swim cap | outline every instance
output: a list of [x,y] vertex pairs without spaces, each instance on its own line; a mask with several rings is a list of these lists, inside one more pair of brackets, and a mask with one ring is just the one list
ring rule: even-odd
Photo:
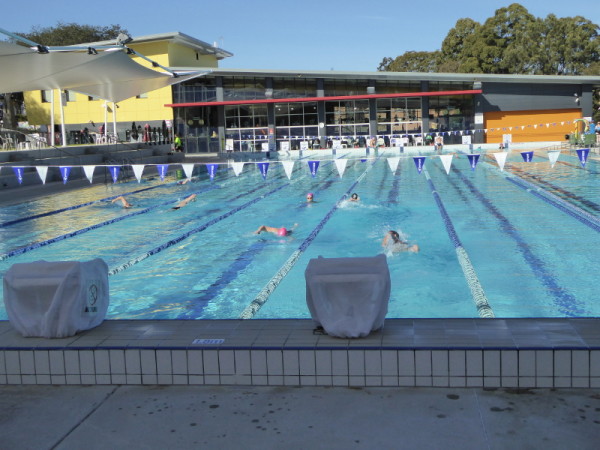
[[287,234],[287,229],[283,227],[281,229],[280,227],[277,233],[280,236],[286,236]]
[[309,197],[313,197],[313,193],[308,193],[307,195],[307,199]]

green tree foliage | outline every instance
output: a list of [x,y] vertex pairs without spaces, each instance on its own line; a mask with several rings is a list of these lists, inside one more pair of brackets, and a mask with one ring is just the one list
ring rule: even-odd
[[544,19],[534,17],[520,4],[514,3],[506,7],[496,10],[494,15],[481,24],[469,18],[459,19],[443,41],[440,51],[428,52],[419,52],[409,51],[395,58],[385,57],[377,70],[384,71],[410,71],[464,73],[573,75],[598,73],[600,61],[600,42],[597,25],[580,16],[575,17],[559,18],[551,14]]
[[115,40],[119,33],[126,33],[128,32],[119,25],[100,26],[82,25],[74,23],[68,23],[58,22],[56,26],[44,27],[33,27],[29,33],[15,33],[39,44],[47,46],[64,46],[108,40]]
[[392,60],[391,58],[384,59],[380,64],[379,69],[381,71],[412,72],[436,72],[440,52],[409,51]]

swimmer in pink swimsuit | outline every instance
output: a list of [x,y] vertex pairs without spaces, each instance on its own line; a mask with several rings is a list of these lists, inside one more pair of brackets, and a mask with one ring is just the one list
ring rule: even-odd
[[288,236],[292,234],[293,230],[297,225],[296,223],[292,229],[288,229],[284,227],[279,227],[279,228],[262,225],[255,231],[255,234],[259,234],[264,231],[265,232],[267,232],[275,234],[282,237]]

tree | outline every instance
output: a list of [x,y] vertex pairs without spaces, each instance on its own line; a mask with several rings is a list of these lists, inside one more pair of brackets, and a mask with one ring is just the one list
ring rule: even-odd
[[74,23],[68,23],[58,22],[56,26],[44,27],[33,27],[29,33],[15,33],[39,44],[47,46],[64,46],[108,40],[115,40],[119,33],[123,33],[128,34],[127,30],[123,29],[120,25],[99,26],[81,25]]
[[[443,41],[439,52],[407,52],[395,58],[385,57],[377,70],[415,70],[432,72],[518,74],[577,75],[597,69],[597,65],[600,61],[600,42],[597,25],[580,16],[575,17],[559,18],[551,14],[545,19],[533,17],[524,7],[515,2],[507,7],[496,10],[494,15],[481,24],[469,18],[459,19]],[[435,55],[435,58],[425,58],[425,55]]]
[[408,72],[436,72],[439,56],[439,52],[409,51],[392,60],[391,58],[385,58],[380,64],[378,70],[383,71]]

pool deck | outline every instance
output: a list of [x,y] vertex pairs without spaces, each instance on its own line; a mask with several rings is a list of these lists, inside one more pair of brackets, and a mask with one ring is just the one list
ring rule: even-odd
[[64,339],[23,338],[5,321],[0,323],[0,424],[0,448],[105,449],[109,435],[111,449],[148,448],[234,448],[328,449],[417,448],[503,449],[507,448],[596,449],[600,432],[600,319],[387,319],[383,330],[360,339],[340,339],[314,333],[312,320],[249,320],[207,321],[106,321],[96,328]]
[[[414,448],[504,449],[509,447],[597,449],[600,432],[600,318],[562,318],[554,319],[386,319],[384,329],[361,339],[340,339],[314,333],[312,320],[128,321],[105,321],[98,327],[64,339],[23,338],[5,321],[0,321],[0,435],[0,448],[105,449],[108,442],[98,436],[110,436],[111,449],[148,448],[230,448],[242,444],[244,448],[327,449]],[[51,193],[49,185],[0,191],[0,205]]]

